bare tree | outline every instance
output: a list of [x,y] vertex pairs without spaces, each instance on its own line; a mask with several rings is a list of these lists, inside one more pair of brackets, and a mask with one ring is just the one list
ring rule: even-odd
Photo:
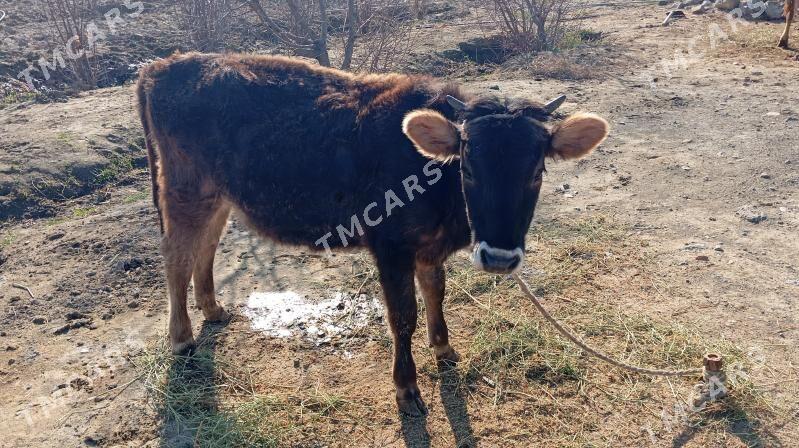
[[[296,55],[314,58],[322,65],[330,67],[330,60],[328,48],[328,35],[327,2],[323,0],[312,1],[304,0],[283,0],[287,11],[282,11],[277,7],[267,12],[260,0],[246,0],[251,10],[257,15],[262,24],[268,28],[277,38],[284,45]],[[312,23],[317,17],[320,23],[318,28],[313,28]],[[277,13],[277,17],[272,16]]]
[[[247,0],[247,4],[263,24],[291,54],[314,58],[323,66],[332,66],[331,55],[336,56],[342,69],[351,69],[354,65],[357,69],[380,70],[389,66],[404,49],[411,27],[409,13],[402,17],[397,2],[389,0],[278,0],[267,9],[263,0]],[[331,20],[331,13],[336,13],[335,25]]]
[[514,50],[523,52],[549,50],[555,49],[563,38],[567,30],[567,21],[575,16],[579,5],[578,0],[491,0],[493,5],[492,13],[496,22],[500,28],[508,46]]

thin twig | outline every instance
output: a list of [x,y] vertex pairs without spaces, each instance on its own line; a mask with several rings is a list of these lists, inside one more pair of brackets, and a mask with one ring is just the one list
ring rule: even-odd
[[29,288],[23,285],[14,283],[11,286],[15,288],[24,290],[29,294],[32,299],[35,299],[35,297]]

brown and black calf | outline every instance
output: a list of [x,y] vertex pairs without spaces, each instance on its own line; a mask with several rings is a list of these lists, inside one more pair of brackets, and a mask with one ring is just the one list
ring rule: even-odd
[[782,48],[788,48],[789,42],[790,29],[794,16],[796,10],[799,5],[799,0],[785,0],[784,14],[786,19],[786,24],[784,32],[780,40],[778,46]]
[[559,100],[545,106],[531,101],[474,98],[455,86],[424,77],[397,74],[355,75],[288,58],[267,56],[183,54],[153,63],[142,70],[137,91],[153,179],[154,200],[161,219],[162,243],[170,300],[169,335],[174,352],[189,350],[194,342],[186,306],[189,281],[194,278],[196,302],[207,320],[224,320],[229,316],[215,300],[212,268],[215,251],[231,210],[235,207],[258,233],[277,242],[328,250],[344,247],[368,247],[377,265],[394,344],[393,374],[399,408],[410,415],[426,412],[416,382],[416,369],[411,353],[411,338],[417,326],[416,278],[426,307],[429,342],[440,360],[457,361],[457,355],[450,345],[442,308],[445,291],[444,261],[455,251],[472,245],[474,266],[489,272],[508,273],[521,267],[525,241],[541,188],[546,159],[576,159],[589,153],[608,135],[607,121],[590,114],[576,114],[555,125],[546,122]]

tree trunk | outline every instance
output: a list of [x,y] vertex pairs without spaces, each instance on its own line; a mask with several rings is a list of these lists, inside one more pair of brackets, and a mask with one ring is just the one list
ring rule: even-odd
[[349,27],[347,40],[345,46],[341,68],[348,71],[351,67],[352,58],[354,50],[355,41],[356,41],[359,29],[359,21],[356,3],[356,0],[348,0],[348,5],[347,24]]
[[327,9],[325,0],[319,0],[320,23],[320,32],[319,37],[316,41],[314,46],[317,53],[317,59],[322,66],[329,67],[330,65],[330,60],[327,46],[328,32],[327,33],[328,26]]

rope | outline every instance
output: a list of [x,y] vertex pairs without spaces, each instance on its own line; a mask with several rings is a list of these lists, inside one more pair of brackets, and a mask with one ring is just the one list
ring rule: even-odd
[[540,302],[540,300],[531,292],[527,283],[516,274],[512,274],[514,279],[524,293],[533,303],[546,320],[550,322],[560,333],[582,349],[588,353],[614,366],[634,372],[647,375],[656,376],[693,376],[703,374],[704,368],[698,368],[682,370],[667,370],[649,369],[631,365],[614,359],[607,355],[589,346],[578,337],[572,334],[550,315]]

